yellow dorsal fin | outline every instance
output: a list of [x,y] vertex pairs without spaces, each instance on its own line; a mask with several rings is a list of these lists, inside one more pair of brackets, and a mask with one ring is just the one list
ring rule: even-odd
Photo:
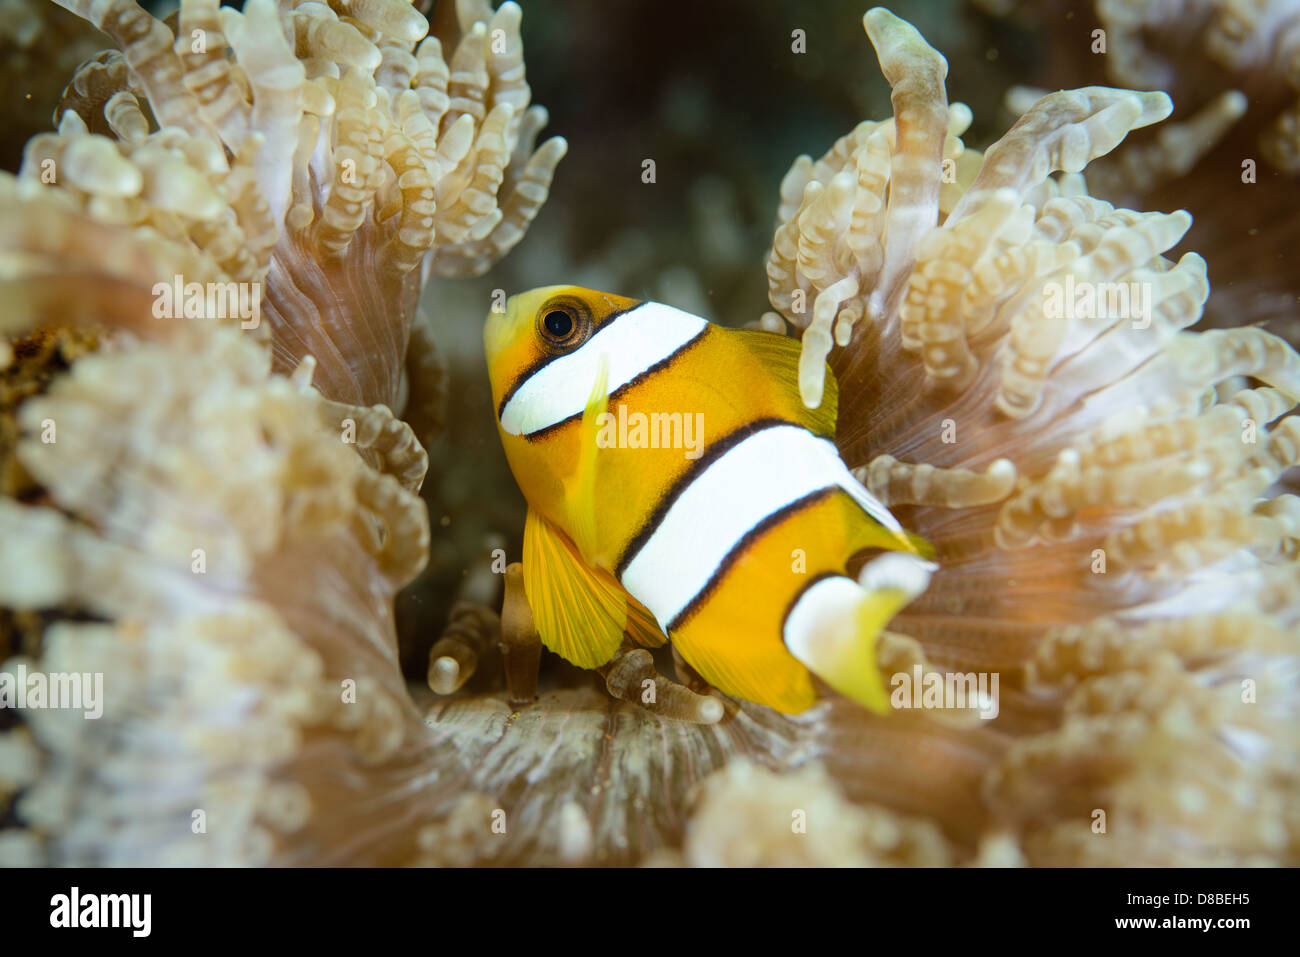
[[525,592],[539,636],[545,646],[577,666],[590,669],[605,664],[619,648],[628,619],[628,596],[616,579],[607,572],[587,566],[575,544],[564,533],[530,508],[525,524],[523,566]]
[[736,329],[728,331],[765,365],[773,378],[783,402],[787,407],[782,410],[791,419],[818,435],[830,437],[835,435],[838,409],[838,387],[834,374],[827,368],[822,403],[817,409],[809,409],[802,403],[798,383],[798,370],[801,347],[800,340],[761,330]]
[[606,412],[608,401],[608,358],[601,354],[597,376],[583,414],[580,432],[578,461],[566,492],[566,508],[571,520],[574,540],[586,563],[592,563],[595,547],[595,472],[599,419]]

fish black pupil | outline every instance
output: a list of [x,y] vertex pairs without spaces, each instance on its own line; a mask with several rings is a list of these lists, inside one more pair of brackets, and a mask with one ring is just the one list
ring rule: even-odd
[[544,326],[548,334],[559,341],[566,338],[573,332],[574,323],[573,319],[568,313],[561,310],[552,310],[544,316]]

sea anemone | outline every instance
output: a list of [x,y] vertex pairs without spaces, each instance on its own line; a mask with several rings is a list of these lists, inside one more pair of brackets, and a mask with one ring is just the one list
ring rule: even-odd
[[[241,13],[210,0],[185,0],[171,29],[129,0],[67,3],[119,45],[80,66],[55,112],[59,130],[29,140],[18,177],[4,176],[5,332],[93,323],[106,327],[102,350],[50,385],[68,352],[38,347],[51,333],[6,343],[6,489],[59,509],[4,506],[5,643],[41,663],[108,674],[109,721],[74,735],[64,712],[38,712],[5,738],[5,780],[24,830],[4,832],[9,857],[60,862],[344,860],[355,800],[330,798],[431,751],[397,668],[391,598],[427,561],[428,514],[417,496],[428,462],[420,440],[388,407],[406,407],[412,420],[438,424],[439,363],[429,341],[409,342],[419,291],[428,277],[478,274],[517,243],[542,204],[565,142],[555,138],[532,151],[546,111],[529,105],[516,5],[460,2],[441,42],[418,12],[400,0],[339,4],[250,1]],[[372,833],[365,860],[406,861],[415,838],[375,800],[373,820],[404,835],[400,852]],[[236,315],[228,289],[254,308]],[[53,625],[32,610],[60,609]]]
[[1208,259],[1212,289],[1199,328],[1259,324],[1300,345],[1300,326],[1294,308],[1300,289],[1288,259],[1300,239],[1296,177],[1300,169],[1300,47],[1295,4],[1200,0],[1153,3],[1133,0],[1100,0],[1080,6],[1052,2],[1029,5],[1012,0],[977,0],[975,5],[1005,20],[1034,23],[1045,49],[1033,72],[1008,92],[1008,106],[1017,114],[1039,97],[1041,90],[1101,82],[1169,93],[1177,105],[1176,119],[1139,132],[1129,144],[1089,167],[1089,193],[1138,210],[1177,205],[1192,212],[1195,220],[1185,242]]
[[[500,577],[475,565],[436,656],[458,663],[430,673],[441,700],[401,678],[392,596],[421,569],[430,547],[421,441],[398,417],[413,305],[424,273],[475,271],[517,241],[563,146],[528,155],[532,132],[509,132],[528,96],[495,105],[490,90],[518,90],[517,8],[465,4],[445,94],[460,117],[429,122],[419,77],[447,76],[426,62],[405,3],[247,5],[248,24],[202,0],[180,10],[219,27],[234,52],[191,62],[129,4],[94,5],[92,16],[122,45],[130,71],[101,56],[53,135],[33,143],[1,227],[8,330],[100,322],[106,342],[86,356],[68,339],[15,339],[8,395],[18,429],[14,495],[0,503],[0,596],[32,670],[104,674],[104,717],[36,710],[0,738],[0,784],[14,797],[0,852],[5,861],[68,863],[480,863],[823,864],[1294,863],[1300,855],[1296,676],[1300,505],[1278,482],[1300,459],[1300,356],[1256,327],[1192,333],[1210,290],[1201,256],[1166,259],[1191,217],[1123,209],[1088,194],[1086,166],[1171,110],[1167,95],[1093,87],[1044,96],[983,153],[964,146],[971,111],[946,99],[946,62],[909,24],[878,8],[864,22],[893,93],[894,118],[861,124],[816,161],[802,156],[785,179],[767,272],[772,309],[759,324],[803,337],[800,391],[816,405],[828,356],[840,384],[839,448],[864,482],[939,552],[932,586],[891,624],[877,651],[887,682],[908,674],[1000,676],[996,712],[907,706],[878,717],[835,697],[796,717],[727,698],[718,724],[687,723],[620,699],[582,673],[550,668],[535,703],[514,704],[493,647],[526,645],[526,617],[509,604],[496,616]],[[151,288],[173,276],[256,281],[265,273],[268,331],[154,318]],[[201,218],[164,202],[174,194],[216,196]],[[218,118],[243,116],[247,139],[236,149]],[[260,122],[307,136],[259,140]],[[200,92],[224,70],[234,94]],[[61,171],[54,189],[38,178],[44,159]],[[357,185],[340,179],[347,158],[364,174]],[[412,402],[430,373],[411,368]],[[491,59],[496,24],[510,52]]]
[[[1300,420],[1287,415],[1300,397],[1300,359],[1283,341],[1255,327],[1188,334],[1208,295],[1204,260],[1190,252],[1173,264],[1162,256],[1191,225],[1188,214],[1125,211],[1088,195],[1081,171],[1133,129],[1164,118],[1171,106],[1164,94],[1092,88],[1046,95],[981,156],[958,141],[970,114],[945,100],[943,60],[908,25],[877,9],[865,21],[894,92],[894,121],[862,124],[816,163],[801,158],[783,183],[781,221],[767,268],[773,305],[803,333],[806,397],[817,398],[819,369],[834,340],[841,391],[840,447],[847,461],[905,523],[938,545],[940,568],[930,588],[890,626],[917,642],[937,668],[1000,672],[1004,681],[998,729],[1022,734],[984,783],[990,827],[1011,830],[1034,863],[1290,859],[1294,845],[1294,692],[1287,656],[1295,651],[1297,500],[1273,486],[1300,455]],[[1088,300],[1124,288],[1136,294],[1125,309]],[[1112,840],[1092,840],[1092,812],[1107,812]]]
[[[344,3],[249,1],[241,13],[211,0],[187,0],[177,13],[179,39],[131,0],[70,0],[64,5],[104,30],[120,46],[81,65],[55,111],[59,129],[28,141],[17,183],[6,186],[11,201],[59,203],[59,213],[79,212],[99,225],[125,228],[142,243],[165,245],[185,283],[264,283],[260,306],[271,330],[276,371],[289,372],[308,354],[317,361],[316,384],[331,399],[362,405],[397,403],[418,294],[427,277],[479,274],[517,244],[542,203],[566,143],[557,137],[532,150],[547,113],[529,105],[516,4],[507,3],[494,13],[482,2],[459,2],[459,38],[446,38],[449,58],[421,15],[402,0]],[[64,238],[44,224],[50,214],[35,208],[25,217],[48,245]],[[165,280],[172,276],[150,264],[149,271]]]

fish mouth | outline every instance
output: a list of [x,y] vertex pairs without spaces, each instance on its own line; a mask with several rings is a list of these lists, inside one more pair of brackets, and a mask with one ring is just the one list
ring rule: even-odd
[[486,356],[490,371],[494,366],[496,360],[508,343],[515,327],[518,296],[508,297],[503,310],[490,309],[487,315],[484,328],[484,343]]
[[494,366],[496,360],[520,333],[519,323],[528,321],[544,301],[553,295],[573,287],[562,284],[534,288],[509,297],[501,310],[491,309],[488,314],[484,330],[484,341],[487,358],[490,367]]

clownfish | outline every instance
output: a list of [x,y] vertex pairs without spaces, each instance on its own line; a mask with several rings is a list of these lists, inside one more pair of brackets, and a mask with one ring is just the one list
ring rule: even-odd
[[[772,332],[725,328],[670,306],[569,286],[551,286],[516,295],[487,318],[484,340],[498,428],[509,465],[528,504],[522,560],[525,593],[542,644],[581,668],[599,668],[618,652],[625,634],[641,646],[656,647],[671,639],[680,656],[716,689],[790,714],[809,708],[819,697],[812,676],[874,711],[889,705],[875,657],[875,641],[888,621],[927,586],[932,565],[925,542],[909,534],[850,472],[834,445],[838,397],[831,370],[820,407],[806,408],[798,390],[799,341]],[[884,549],[851,578],[846,566],[863,549]]]

